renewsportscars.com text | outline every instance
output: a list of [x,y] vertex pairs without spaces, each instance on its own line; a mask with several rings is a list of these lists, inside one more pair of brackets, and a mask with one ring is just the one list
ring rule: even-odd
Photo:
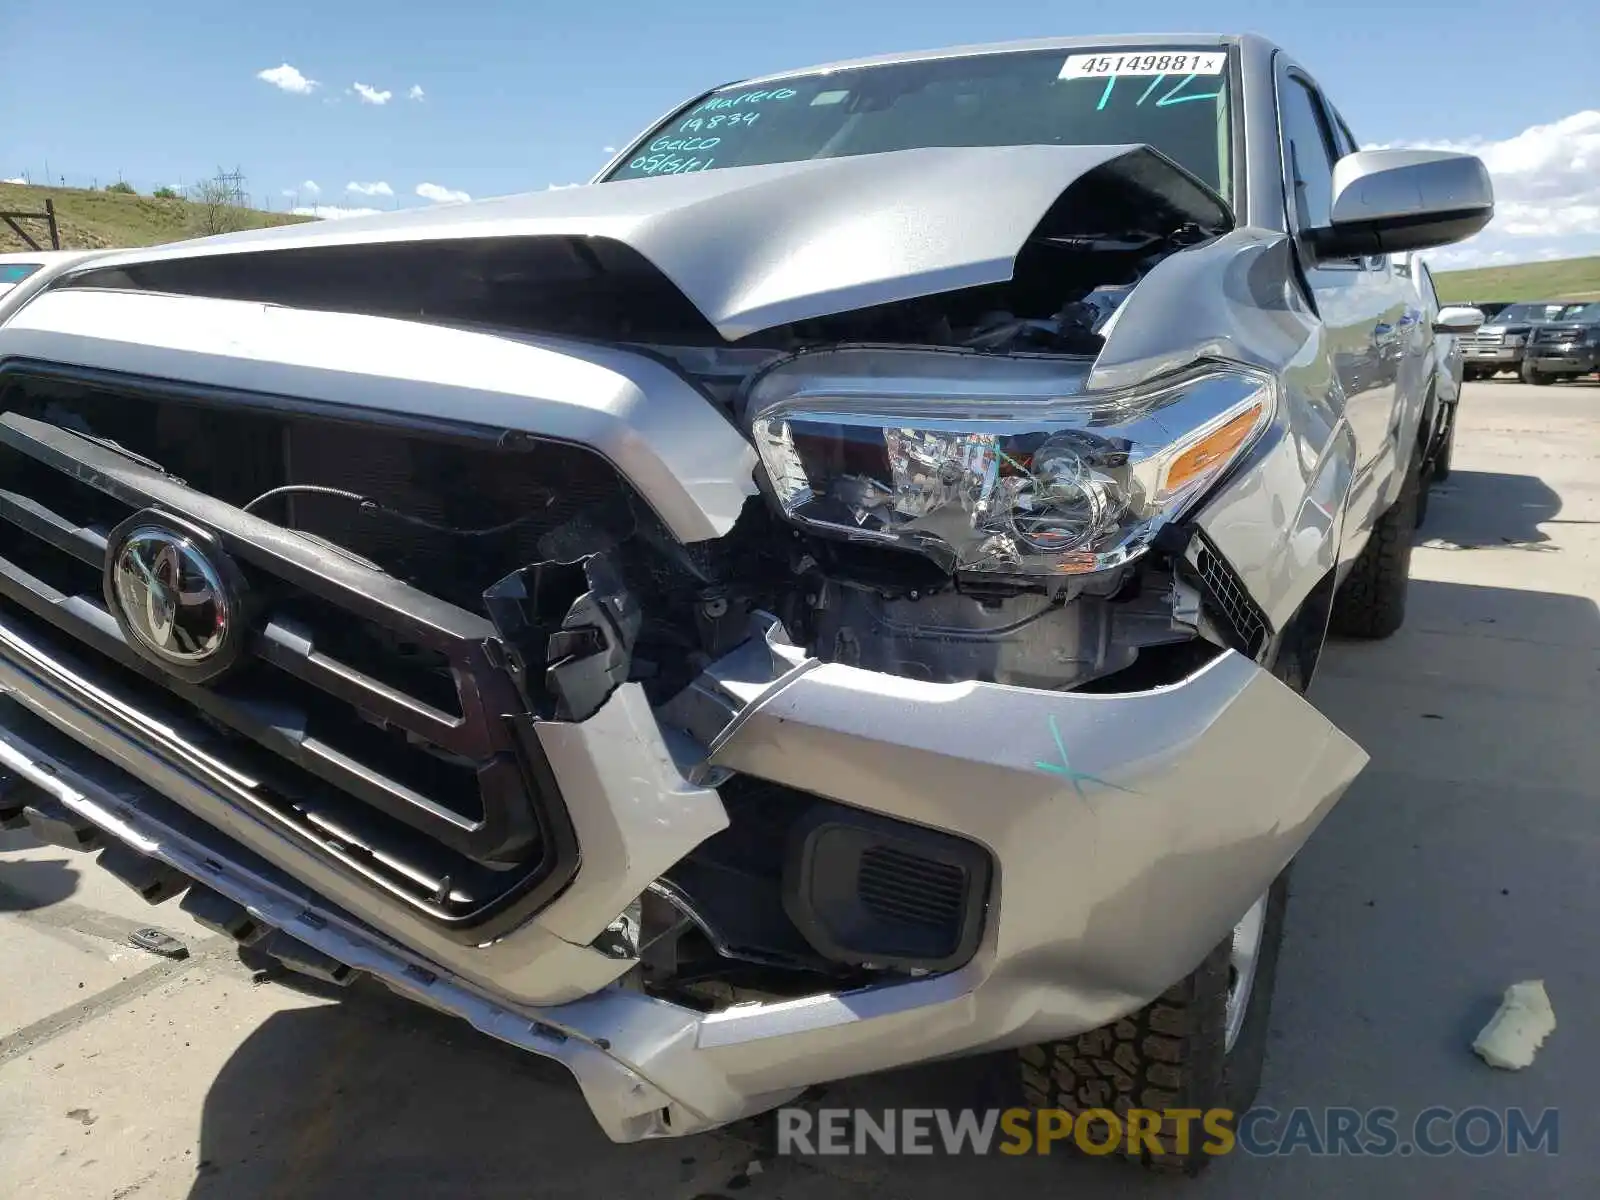
[[1262,1106],[1237,1114],[1225,1109],[1132,1110],[1124,1116],[1100,1108],[1076,1114],[1054,1109],[780,1109],[777,1113],[777,1152],[784,1155],[921,1154],[1021,1156],[1068,1149],[1093,1155],[1189,1154],[1271,1156],[1513,1155],[1559,1153],[1559,1109],[1534,1112],[1517,1108],[1498,1110],[1480,1106],[1464,1108],[1428,1107],[1406,1118],[1395,1108],[1297,1107],[1283,1112]]

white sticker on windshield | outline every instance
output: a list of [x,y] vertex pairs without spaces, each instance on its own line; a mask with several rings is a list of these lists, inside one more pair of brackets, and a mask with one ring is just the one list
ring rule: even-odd
[[850,94],[848,90],[836,90],[832,91],[819,92],[810,103],[811,106],[818,106],[838,104],[847,99]]
[[1226,52],[1218,51],[1207,52],[1167,50],[1098,54],[1075,54],[1067,57],[1058,77],[1064,79],[1101,78],[1116,76],[1198,75],[1216,76],[1223,73],[1226,63]]

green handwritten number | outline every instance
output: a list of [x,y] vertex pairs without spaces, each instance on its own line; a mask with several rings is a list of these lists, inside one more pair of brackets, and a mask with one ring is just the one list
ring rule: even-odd
[[1096,111],[1104,110],[1111,96],[1117,77],[1116,75],[1112,75],[1107,80],[1106,84],[1096,108]]
[[1166,77],[1165,71],[1155,77],[1141,95],[1136,105],[1143,105],[1147,99],[1156,88]]

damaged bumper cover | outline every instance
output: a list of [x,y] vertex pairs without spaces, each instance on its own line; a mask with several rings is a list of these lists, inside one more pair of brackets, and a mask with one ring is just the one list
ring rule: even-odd
[[[1133,694],[1087,696],[981,683],[929,684],[813,659],[786,643],[777,625],[712,666],[681,704],[654,714],[636,685],[620,686],[587,721],[538,728],[571,807],[584,863],[570,888],[528,924],[484,946],[465,946],[394,910],[251,815],[180,731],[140,721],[134,706],[0,623],[0,768],[44,791],[104,832],[246,907],[260,920],[420,1001],[462,1017],[484,1032],[568,1066],[608,1135],[620,1141],[697,1132],[782,1104],[811,1084],[946,1056],[1047,1040],[1094,1028],[1147,1002],[1195,966],[1284,867],[1367,760],[1360,749],[1266,671],[1230,650],[1175,685]],[[965,838],[992,855],[993,877],[973,954],[952,971],[854,991],[699,1012],[617,984],[633,962],[588,944],[675,860],[727,821],[713,786],[730,771],[772,780],[869,812]],[[693,740],[710,747],[698,763],[683,752]]]

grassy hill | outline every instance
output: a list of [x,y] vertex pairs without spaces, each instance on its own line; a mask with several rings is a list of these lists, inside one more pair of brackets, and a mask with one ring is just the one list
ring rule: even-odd
[[1593,300],[1600,301],[1600,256],[1436,273],[1435,280],[1442,300],[1446,301]]
[[[42,211],[46,197],[54,201],[63,249],[146,246],[202,235],[200,206],[181,199],[165,199],[97,191],[0,183],[0,211]],[[230,210],[237,219],[239,228],[255,228],[301,222],[312,218],[247,209]],[[6,224],[0,221],[0,251],[21,251],[29,248]],[[42,247],[48,248],[48,229],[44,221],[19,222]]]

